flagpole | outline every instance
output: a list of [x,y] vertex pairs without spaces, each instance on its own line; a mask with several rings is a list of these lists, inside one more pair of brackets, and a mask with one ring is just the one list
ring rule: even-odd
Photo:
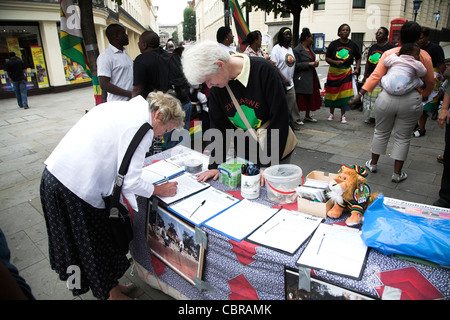
[[230,5],[229,0],[223,0],[224,4],[224,18],[225,26],[229,28],[230,26],[230,15],[231,17],[230,10]]

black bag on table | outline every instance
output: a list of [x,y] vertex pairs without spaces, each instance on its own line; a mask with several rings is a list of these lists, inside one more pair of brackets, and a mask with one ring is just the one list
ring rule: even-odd
[[127,208],[120,203],[120,196],[124,179],[131,161],[131,159],[136,149],[149,129],[153,129],[149,123],[144,123],[137,132],[133,138],[125,154],[118,173],[113,190],[111,195],[104,198],[106,208],[109,218],[113,238],[115,241],[117,249],[123,254],[127,253],[129,249],[129,244],[133,237],[132,219]]

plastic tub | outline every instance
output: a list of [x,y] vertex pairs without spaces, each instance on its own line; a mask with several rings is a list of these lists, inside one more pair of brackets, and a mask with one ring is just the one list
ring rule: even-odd
[[269,167],[264,172],[265,185],[267,193],[267,196],[269,200],[278,204],[286,204],[295,202],[297,199],[297,195],[295,190],[302,182],[302,169],[296,165],[288,164],[282,164]]
[[219,174],[219,181],[223,184],[233,189],[239,187],[241,184],[241,167],[245,164],[250,162],[241,158],[234,158],[229,160],[222,164],[218,166]]

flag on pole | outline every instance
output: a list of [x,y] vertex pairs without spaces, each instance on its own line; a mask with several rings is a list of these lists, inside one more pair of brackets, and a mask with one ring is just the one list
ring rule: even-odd
[[73,4],[72,0],[60,0],[60,12],[61,20],[60,33],[61,51],[63,55],[82,66],[85,71],[92,80],[96,104],[102,103],[102,93],[97,76],[92,76],[92,74],[87,60],[84,54],[83,47],[83,38],[81,28],[81,22],[77,11],[77,7]]
[[83,40],[81,29],[81,23],[75,5],[73,5],[72,0],[60,0],[60,7],[61,19],[60,34],[61,50],[62,54],[81,65],[89,76],[92,76],[87,62],[84,55],[82,46]]
[[249,33],[249,29],[247,24],[245,20],[244,19],[238,0],[230,0],[230,6],[238,37],[240,47],[242,52],[245,51],[246,47],[245,45],[242,45],[242,43],[246,38],[247,34]]

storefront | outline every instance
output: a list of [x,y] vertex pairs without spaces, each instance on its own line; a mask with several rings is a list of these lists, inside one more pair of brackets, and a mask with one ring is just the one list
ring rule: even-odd
[[[5,65],[9,58],[9,52],[13,52],[24,61],[26,68],[27,90],[35,90],[49,88],[52,84],[48,74],[47,64],[45,54],[43,48],[39,26],[38,22],[18,23],[0,21],[0,95],[13,91],[12,82],[5,70]],[[65,78],[65,84],[70,85],[92,81],[80,65],[61,54]],[[55,23],[58,25],[57,29],[59,34],[59,23]]]
[[5,71],[5,65],[9,58],[9,52],[15,52],[17,56],[24,61],[26,68],[27,90],[49,87],[49,83],[46,68],[45,59],[43,53],[38,24],[37,23],[21,24],[6,23],[0,22],[0,67],[1,93],[13,91],[11,80]]

